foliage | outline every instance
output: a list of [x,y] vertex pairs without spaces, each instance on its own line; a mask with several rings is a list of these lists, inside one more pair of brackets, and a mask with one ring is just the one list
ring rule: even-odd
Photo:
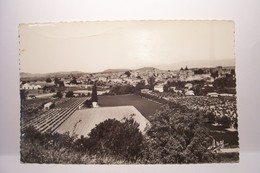
[[55,90],[56,89],[52,88],[50,90],[51,93],[55,92]]
[[154,90],[155,82],[155,78],[156,77],[152,76],[148,78],[149,89]]
[[217,117],[216,119],[217,123],[222,125],[222,126],[226,128],[230,127],[232,122],[230,118],[231,117],[225,116],[221,116],[223,117]]
[[204,114],[204,118],[206,123],[211,124],[213,124],[214,123],[216,119],[215,116],[212,112],[211,112]]
[[129,71],[127,71],[126,70],[125,75],[127,75],[127,77],[130,77],[131,76],[131,72]]
[[135,92],[139,92],[143,89],[148,88],[145,86],[145,82],[146,81],[142,80],[135,86]]
[[47,78],[46,81],[47,83],[51,83],[52,82],[51,78]]
[[91,100],[87,100],[84,102],[84,106],[87,108],[91,108],[92,104]]
[[85,138],[81,137],[76,143],[77,146],[80,146],[81,151],[87,151],[91,154],[102,154],[100,155],[108,154],[114,156],[118,158],[122,158],[128,161],[132,160],[131,161],[135,160],[141,156],[143,138],[142,134],[139,129],[139,124],[135,122],[133,118],[125,119],[121,122],[117,120],[113,119],[109,119],[99,124],[93,129],[90,131],[89,138]]
[[214,87],[206,86],[204,88],[202,84],[195,84],[192,88],[192,89],[194,92],[194,94],[199,96],[204,95],[204,96],[211,92],[215,92],[215,91]]
[[25,100],[27,97],[28,93],[29,92],[23,89],[21,90],[20,91],[20,95],[21,101]]
[[172,82],[168,81],[166,85],[164,85],[164,91],[167,92],[172,91],[168,88],[172,87],[176,87],[177,90],[182,90],[185,86],[186,82],[182,81],[170,81]]
[[70,81],[70,84],[78,84],[76,77],[72,77],[74,78]]
[[131,94],[135,92],[135,87],[131,85],[116,85],[111,88],[109,93],[112,94],[118,95],[127,94]]
[[204,74],[204,71],[201,69],[196,69],[198,70],[194,70],[194,74]]
[[133,162],[137,163],[141,153],[143,137],[138,128],[139,125],[131,118],[129,119],[125,119],[121,122],[114,119],[108,120],[96,126],[91,132],[89,138],[87,137],[76,138],[76,136],[71,136],[67,133],[63,134],[53,133],[41,133],[31,126],[23,130],[21,136],[21,161],[27,163],[52,163],[87,164],[94,163],[103,164],[128,163]]
[[74,95],[73,91],[69,91],[66,93],[66,97],[74,97]]
[[93,86],[92,90],[91,101],[94,102],[98,102],[98,98],[97,93],[96,82]]
[[58,91],[55,96],[55,97],[60,98],[64,97],[63,96],[62,92],[60,91]]
[[218,77],[219,75],[218,71],[215,71],[211,70],[210,73],[211,77],[215,78],[214,79]]
[[184,108],[180,109],[181,106],[179,104],[179,108],[173,108],[167,107],[162,111],[156,114],[154,118],[151,122],[151,128],[147,132],[146,144],[147,148],[146,154],[145,158],[148,163],[195,163],[212,162],[214,159],[214,155],[208,148],[212,142],[212,138],[209,134],[207,129],[204,127],[201,115],[189,112],[189,110]]
[[60,81],[56,76],[54,79],[54,82],[57,87]]
[[213,87],[219,88],[232,87],[236,87],[236,80],[233,75],[229,74],[231,75],[227,75],[226,77],[216,79],[213,84],[215,86]]

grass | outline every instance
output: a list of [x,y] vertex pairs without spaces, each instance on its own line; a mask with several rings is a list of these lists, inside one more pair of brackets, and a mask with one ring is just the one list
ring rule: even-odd
[[149,120],[151,120],[151,119],[156,111],[161,109],[161,105],[157,103],[151,101],[141,97],[141,96],[136,95],[132,94],[127,94],[129,95],[124,95],[106,96],[99,96],[98,99],[98,103],[101,107],[120,106],[124,106],[131,105],[135,107],[143,116]]

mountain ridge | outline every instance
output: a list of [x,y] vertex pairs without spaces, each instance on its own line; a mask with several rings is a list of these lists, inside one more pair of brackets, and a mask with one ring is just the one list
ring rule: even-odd
[[[160,71],[175,70],[179,70],[181,67],[184,68],[187,66],[189,69],[192,68],[214,68],[218,66],[228,67],[231,66],[235,66],[235,60],[233,59],[225,59],[221,60],[210,60],[212,61],[207,60],[187,61],[179,62],[171,64],[162,64],[138,68],[132,69],[107,69],[103,71],[97,72],[92,72],[95,73],[113,73],[129,71]],[[45,77],[58,76],[67,75],[72,74],[70,75],[85,74],[90,74],[90,72],[74,71],[59,71],[61,72],[41,73],[34,73],[20,72],[20,76],[21,78],[40,77]]]

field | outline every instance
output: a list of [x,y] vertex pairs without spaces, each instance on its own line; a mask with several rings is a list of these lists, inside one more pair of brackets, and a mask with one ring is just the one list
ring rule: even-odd
[[139,128],[143,133],[144,131],[147,123],[149,123],[147,119],[142,116],[142,115],[135,107],[131,106],[119,106],[115,107],[102,107],[91,109],[84,109],[78,110],[71,115],[68,119],[57,128],[55,132],[62,134],[67,132],[71,135],[78,135],[78,137],[82,135],[87,136],[92,129],[98,124],[108,119],[115,119],[120,121],[125,117],[129,118],[130,116],[134,114],[133,118],[136,122],[140,124]]
[[59,100],[59,103],[57,100],[55,108],[51,109],[36,117],[26,122],[22,122],[22,130],[26,128],[27,127],[32,126],[38,130],[39,131],[43,133],[49,131],[47,132],[52,132],[58,128],[71,114],[77,110],[79,106],[83,104],[89,98],[85,97],[81,98],[73,98],[67,99],[69,98]]
[[149,120],[150,120],[156,111],[161,109],[161,105],[157,103],[141,97],[141,96],[136,95],[132,95],[128,94],[130,95],[124,95],[106,96],[102,96],[98,97],[98,103],[101,107],[120,106],[126,106],[131,105],[135,107],[143,116]]

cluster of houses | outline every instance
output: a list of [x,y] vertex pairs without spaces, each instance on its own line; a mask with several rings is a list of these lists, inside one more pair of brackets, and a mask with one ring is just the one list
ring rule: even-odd
[[[170,81],[182,81],[187,82],[184,89],[180,90],[173,86],[173,87],[168,88],[176,93],[188,95],[194,95],[190,81],[199,80],[204,80],[206,85],[210,87],[216,78],[224,77],[228,74],[231,74],[235,67],[222,67],[221,66],[214,68],[204,68],[200,69],[196,68],[189,69],[187,68],[175,71],[171,71],[159,70],[155,68],[145,68],[137,70],[131,70],[126,73],[125,71],[117,72],[119,71],[111,72],[106,72],[87,74],[82,74],[76,78],[71,75],[57,79],[62,83],[64,87],[71,88],[79,88],[76,90],[74,89],[74,94],[79,95],[87,95],[91,94],[92,88],[94,82],[98,82],[98,86],[100,86],[98,92],[98,96],[109,92],[110,87],[117,84],[123,85],[127,84],[135,86],[142,81],[144,81],[145,85],[149,85],[149,78],[154,77],[155,82],[154,91],[163,92],[164,90],[164,86]],[[44,87],[57,86],[57,83],[54,82],[56,78],[52,78],[51,82],[41,81],[21,83],[20,89],[27,90],[42,90]],[[217,73],[217,76],[213,76],[212,73]]]
[[[176,86],[169,87],[168,90],[170,90],[174,92],[175,93],[179,93],[187,96],[191,96],[195,95],[194,91],[192,90],[193,86],[194,85],[190,82],[197,80],[197,81],[201,81],[201,80],[205,81],[204,86],[201,88],[204,89],[207,87],[213,87],[213,83],[215,79],[225,77],[231,74],[233,70],[234,72],[234,67],[223,67],[220,66],[215,68],[210,68],[196,69],[198,68],[188,69],[187,67],[178,71],[174,71],[173,73],[168,71],[165,73],[171,73],[170,77],[166,75],[159,75],[162,76],[166,76],[166,78],[162,78],[156,79],[156,84],[154,87],[154,91],[160,92],[164,92],[164,84],[165,86],[168,81],[179,81],[186,82],[185,86],[181,90],[176,88]],[[223,94],[220,94],[212,92],[207,95],[213,97],[223,96]],[[232,94],[224,94],[226,96],[232,96]],[[212,73],[217,73],[217,76],[213,76]],[[146,93],[150,91],[144,90],[142,92]]]

